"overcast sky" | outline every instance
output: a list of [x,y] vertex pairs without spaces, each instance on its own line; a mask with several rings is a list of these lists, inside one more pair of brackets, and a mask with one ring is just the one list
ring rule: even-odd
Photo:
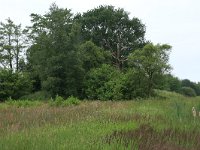
[[200,36],[200,0],[81,0],[15,0],[0,0],[0,21],[5,21],[5,19],[9,17],[16,23],[22,23],[23,27],[30,24],[30,19],[29,14],[34,13],[43,14],[48,11],[50,4],[54,2],[60,7],[71,9],[73,13],[82,12],[89,10],[100,5],[112,5],[116,7],[120,7],[124,9],[129,12],[131,17],[139,17],[146,26],[146,39],[150,40],[154,43],[165,43],[170,44],[173,48],[170,57],[170,63],[173,68],[172,74],[173,74],[181,79],[187,78],[193,81],[200,81],[200,42]]

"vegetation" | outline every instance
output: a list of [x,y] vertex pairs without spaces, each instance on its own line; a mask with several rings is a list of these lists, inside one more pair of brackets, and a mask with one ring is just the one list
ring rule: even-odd
[[1,101],[5,100],[9,97],[16,99],[20,98],[22,96],[30,93],[32,89],[32,84],[28,74],[26,73],[14,73],[10,70],[0,70],[0,99]]
[[80,104],[80,100],[78,98],[71,96],[66,99],[66,100],[62,98],[62,97],[57,95],[54,101],[53,98],[50,103],[50,106],[60,106],[64,107],[65,106],[75,105],[79,105]]
[[197,96],[196,95],[195,90],[189,87],[182,87],[181,89],[181,93],[186,96],[193,97]]
[[55,99],[56,95],[62,96],[65,99],[72,95],[80,99],[117,100],[138,98],[155,96],[154,89],[168,90],[184,94],[185,87],[194,89],[193,96],[200,95],[200,84],[191,82],[190,80],[180,80],[170,74],[169,54],[172,46],[165,44],[154,44],[145,39],[145,25],[136,17],[130,18],[128,13],[124,9],[111,6],[100,6],[83,13],[75,15],[68,8],[59,8],[55,3],[50,6],[49,11],[42,15],[38,14],[31,14],[31,19],[32,25],[23,29],[20,25],[16,25],[10,18],[0,24],[0,100],[3,101],[10,97],[14,99],[29,99],[42,100]]
[[144,92],[148,95],[146,96],[151,96],[153,92],[153,88],[154,89],[157,82],[162,82],[162,80],[158,81],[159,77],[163,75],[169,71],[170,69],[170,65],[168,64],[169,58],[168,51],[170,50],[171,46],[167,45],[158,45],[154,46],[153,44],[146,44],[143,49],[139,49],[130,54],[129,58],[129,62],[130,66],[134,68],[136,70],[140,84],[147,86],[145,87],[147,88],[143,87],[143,92]]
[[172,69],[169,63],[169,57],[172,47],[167,44],[154,44],[145,38],[145,25],[137,17],[131,18],[124,9],[111,6],[100,6],[83,13],[74,15],[69,8],[60,8],[54,3],[45,14],[31,14],[31,26],[23,28],[13,22],[10,18],[0,24],[0,149],[4,150],[21,149],[46,149],[50,150],[75,149],[145,149],[192,149],[197,150],[200,146],[200,99],[200,83],[196,83],[186,79],[182,80],[169,73]]
[[[199,150],[200,127],[199,129],[200,118],[198,114],[195,118],[192,113],[192,107],[195,107],[197,113],[200,111],[199,107],[200,102],[198,97],[190,98],[175,93],[171,93],[164,91],[156,91],[161,98],[150,98],[146,100],[124,101],[103,101],[82,101],[79,105],[73,106],[73,105],[62,107],[50,106],[45,102],[41,102],[40,105],[26,106],[16,108],[15,106],[18,101],[13,105],[6,103],[0,103],[0,149],[4,150],[5,149],[28,149],[32,150],[37,149],[78,149],[141,149],[145,150],[149,149],[190,149]],[[57,100],[61,97],[57,96]]]

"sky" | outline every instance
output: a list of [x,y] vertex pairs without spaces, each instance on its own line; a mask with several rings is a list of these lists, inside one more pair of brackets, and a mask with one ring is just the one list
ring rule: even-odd
[[30,13],[45,14],[48,10],[50,5],[54,2],[60,7],[65,8],[71,9],[74,14],[81,11],[81,13],[94,8],[100,5],[112,5],[116,7],[124,8],[124,10],[130,13],[130,17],[136,17],[140,19],[146,26],[146,39],[151,41],[156,44],[158,43],[163,44],[168,44],[173,47],[170,56],[170,63],[173,68],[172,74],[182,79],[189,79],[196,82],[200,81],[200,42],[200,36],[200,10],[199,8],[200,4],[200,0],[81,0],[16,0],[0,0],[0,21],[4,21],[9,17],[17,24],[21,23],[23,26],[30,25]]

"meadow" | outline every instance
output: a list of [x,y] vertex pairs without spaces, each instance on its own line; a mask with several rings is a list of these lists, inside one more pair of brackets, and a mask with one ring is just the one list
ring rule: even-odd
[[[138,99],[127,101],[81,101],[81,103],[77,105],[58,106],[50,105],[48,101],[44,102],[40,101],[20,101],[0,103],[0,150],[90,150],[88,149],[97,150],[126,150],[170,150],[198,150],[200,146],[200,117],[198,112],[200,111],[200,97],[189,98],[175,93],[160,91],[158,97],[146,99]],[[192,111],[192,107],[194,106],[197,112],[196,117],[193,116]]]

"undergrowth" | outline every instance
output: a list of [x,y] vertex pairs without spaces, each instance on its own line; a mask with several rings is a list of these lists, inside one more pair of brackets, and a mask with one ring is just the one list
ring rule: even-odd
[[79,105],[80,104],[80,100],[78,98],[71,96],[66,99],[66,100],[60,96],[57,95],[55,99],[51,99],[50,104],[49,102],[50,106],[62,106],[62,107],[66,106],[75,105]]

